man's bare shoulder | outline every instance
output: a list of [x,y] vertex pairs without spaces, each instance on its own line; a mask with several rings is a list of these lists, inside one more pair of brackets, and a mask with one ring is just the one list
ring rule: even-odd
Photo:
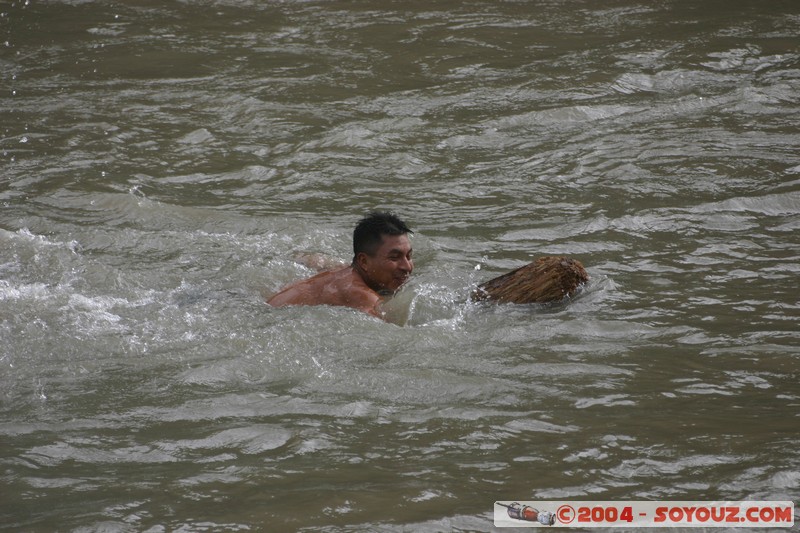
[[382,302],[382,298],[375,291],[368,287],[361,277],[352,267],[349,266],[344,269],[336,271],[337,282],[335,283],[337,291],[337,296],[340,298],[339,303],[333,305],[342,305],[355,308],[376,316],[381,316],[378,306]]

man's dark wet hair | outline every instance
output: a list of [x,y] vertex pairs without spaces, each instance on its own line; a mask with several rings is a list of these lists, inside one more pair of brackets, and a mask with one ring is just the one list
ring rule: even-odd
[[404,222],[392,213],[382,212],[373,212],[359,221],[353,233],[353,241],[354,259],[359,253],[363,252],[372,257],[375,254],[382,243],[384,235],[403,235],[413,233]]

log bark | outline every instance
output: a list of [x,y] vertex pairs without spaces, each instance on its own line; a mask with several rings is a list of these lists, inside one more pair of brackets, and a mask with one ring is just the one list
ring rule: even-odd
[[559,302],[575,295],[582,285],[588,281],[589,276],[580,261],[565,257],[548,256],[540,258],[529,264],[481,284],[472,294],[473,301],[489,301],[518,304]]

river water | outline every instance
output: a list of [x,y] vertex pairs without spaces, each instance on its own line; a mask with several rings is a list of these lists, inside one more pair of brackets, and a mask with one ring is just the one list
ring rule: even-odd
[[[800,5],[793,1],[571,0],[513,1],[171,1],[13,0],[0,6],[0,528],[11,531],[492,531],[495,500],[800,500],[800,126]],[[295,260],[299,252],[349,260],[353,224],[372,209],[394,210],[411,225],[416,265],[413,279],[391,304],[388,324],[345,308],[269,308],[263,297],[312,272]],[[552,253],[580,259],[593,278],[576,300],[551,307],[470,305],[466,297],[475,284]]]

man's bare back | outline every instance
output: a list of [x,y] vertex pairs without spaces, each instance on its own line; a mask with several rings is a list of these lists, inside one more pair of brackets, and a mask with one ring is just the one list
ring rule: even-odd
[[382,300],[378,293],[369,288],[351,265],[336,270],[323,272],[305,280],[296,283],[286,288],[269,299],[268,303],[273,306],[278,307],[289,305],[327,305],[352,307],[377,317],[381,317],[379,306]]

